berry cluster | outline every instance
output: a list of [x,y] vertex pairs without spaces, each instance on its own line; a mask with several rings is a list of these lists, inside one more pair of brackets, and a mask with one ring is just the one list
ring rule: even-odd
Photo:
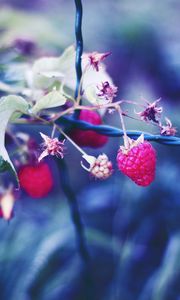
[[[36,144],[31,137],[27,134],[20,132],[15,135],[11,134],[12,138],[17,146],[18,157],[16,157],[15,163],[18,168],[18,175],[20,187],[31,197],[36,199],[45,197],[52,190],[54,182],[53,176],[49,165],[43,161],[46,156],[56,156],[59,160],[64,158],[65,141],[69,141],[82,154],[82,158],[90,165],[86,167],[81,160],[81,165],[93,178],[101,180],[106,180],[112,175],[114,170],[112,163],[104,152],[96,157],[87,154],[82,147],[87,147],[96,149],[105,146],[108,142],[108,137],[93,130],[85,130],[69,127],[66,132],[63,131],[58,122],[63,115],[72,114],[77,110],[79,110],[78,119],[97,127],[103,124],[102,118],[98,110],[104,111],[110,113],[117,112],[120,118],[124,140],[124,145],[121,145],[118,151],[116,159],[117,166],[120,172],[128,177],[136,184],[143,187],[148,186],[152,183],[155,177],[156,161],[156,152],[150,143],[144,140],[143,134],[136,140],[130,139],[127,135],[124,123],[124,116],[137,119],[137,114],[140,121],[150,122],[160,129],[160,134],[168,136],[176,134],[176,130],[169,119],[165,118],[166,125],[162,125],[161,116],[163,109],[159,104],[160,98],[151,103],[145,99],[145,105],[141,104],[139,105],[144,108],[134,116],[129,116],[128,111],[123,112],[121,108],[122,103],[137,105],[139,103],[128,100],[114,100],[117,95],[118,89],[113,83],[111,79],[105,71],[102,61],[109,56],[110,52],[104,53],[93,52],[85,55],[81,58],[87,57],[87,64],[84,69],[76,99],[66,93],[62,85],[57,84],[58,79],[65,76],[69,77],[69,73],[62,76],[61,72],[57,68],[48,71],[44,70],[42,65],[42,61],[37,61],[33,67],[33,80],[38,84],[34,88],[37,93],[41,97],[39,101],[31,103],[31,109],[24,111],[28,118],[23,118],[23,113],[21,116],[24,123],[31,122],[37,124],[52,126],[51,137],[41,132],[39,132],[43,141],[40,154]],[[0,216],[8,220],[13,216],[12,210],[14,197],[12,192],[7,195],[5,193],[0,199]],[[83,85],[89,68],[94,74],[92,84]],[[47,58],[47,64],[50,68],[51,65],[56,66],[60,59],[52,58],[52,61]],[[19,98],[15,96],[15,101],[19,103],[23,102],[23,106],[29,106],[22,97]],[[68,55],[62,55],[62,59],[66,58],[70,53],[75,54],[72,48],[67,49]],[[66,139],[55,137],[56,132]],[[60,110],[54,110],[52,108],[61,106]],[[91,105],[84,105],[88,100]],[[96,75],[100,75],[97,80],[94,79]],[[12,115],[16,112],[16,108],[12,111]],[[67,84],[71,91],[72,86]],[[30,102],[31,97],[26,96]],[[3,199],[9,199],[7,202]]]
[[[155,176],[156,158],[156,154],[154,149],[150,143],[144,140],[144,136],[140,136],[136,141],[131,140],[133,139],[128,139],[128,147],[121,146],[118,152],[117,157],[117,164],[120,171],[127,176],[133,180],[137,185],[144,186],[148,186],[153,181]],[[71,138],[80,146],[91,146],[95,148],[98,148],[104,136],[99,135],[99,140],[96,138],[98,134],[93,131],[84,131],[76,129],[71,133]],[[101,179],[107,179],[112,173],[112,163],[108,159],[108,157],[104,154],[102,154],[93,162],[90,169],[90,173],[95,177]],[[81,111],[80,118],[92,124],[97,120],[101,124],[99,115],[97,119],[97,113],[93,111],[87,111]],[[104,145],[104,140],[103,142],[100,146]],[[90,141],[94,141],[91,145]]]
[[[134,181],[138,185],[143,186],[147,186],[153,181],[155,176],[156,156],[155,151],[150,143],[144,140],[143,136],[135,141],[128,139],[128,147],[121,146],[117,155],[117,164],[120,171]],[[33,198],[41,198],[46,196],[51,190],[53,186],[53,178],[48,165],[44,162],[33,164],[28,164],[20,168],[18,174],[21,188]],[[77,129],[73,129],[67,137],[71,142],[73,138],[73,144],[77,143],[78,147],[86,146],[95,148],[99,148],[100,146],[104,146],[108,139],[104,136],[90,130],[86,131]],[[85,168],[83,164],[81,165],[95,178],[104,180],[110,177],[113,172],[113,167],[106,154],[100,154],[97,158],[85,154],[84,158],[90,163],[90,169]],[[42,138],[46,141],[43,145],[43,151],[40,157],[39,162],[45,155],[56,155],[62,158],[64,157],[63,151],[64,141],[60,142],[57,138],[51,138],[41,133]],[[80,114],[79,118],[93,124],[103,124],[100,116],[96,111],[82,110]]]
[[90,172],[95,178],[102,179],[106,179],[112,175],[113,170],[112,166],[112,162],[110,161],[109,160],[106,154],[102,154],[100,155],[99,155],[92,166],[90,170]]

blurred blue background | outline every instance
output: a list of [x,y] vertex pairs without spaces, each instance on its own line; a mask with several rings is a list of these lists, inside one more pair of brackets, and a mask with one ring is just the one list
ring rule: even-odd
[[[154,144],[158,156],[156,179],[152,185],[146,188],[140,188],[116,170],[112,178],[104,182],[93,181],[79,165],[80,156],[68,143],[65,158],[69,170],[71,187],[76,195],[85,231],[87,246],[90,256],[89,262],[85,265],[79,252],[76,236],[67,199],[62,190],[58,167],[52,159],[47,160],[51,166],[55,180],[55,187],[49,196],[41,200],[34,200],[21,193],[16,205],[14,218],[8,223],[0,220],[0,300],[27,300],[31,299],[48,300],[180,300],[180,170],[179,147]],[[95,1],[86,0],[82,3],[84,8],[83,29],[85,51],[113,52],[107,60],[107,69],[119,89],[119,97],[139,101],[142,96],[150,101],[162,97],[161,104],[164,108],[164,115],[169,117],[178,130],[180,123],[179,115],[180,85],[180,51],[179,18],[180,4],[179,0],[150,1],[136,0]],[[36,43],[37,53],[49,53],[57,55],[66,47],[75,42],[74,31],[74,21],[75,9],[73,1],[41,0],[24,1],[20,0],[1,0],[0,22],[1,47],[20,37],[32,40]],[[117,149],[122,141],[117,138],[110,138],[109,143],[99,150],[86,149],[93,154],[105,151],[115,163]],[[138,129],[157,133],[157,129],[152,126],[128,119],[126,125],[128,129]],[[105,122],[118,126],[118,121],[115,116],[109,115],[105,117]],[[28,129],[24,126],[23,130],[33,132],[39,142],[39,128]]]

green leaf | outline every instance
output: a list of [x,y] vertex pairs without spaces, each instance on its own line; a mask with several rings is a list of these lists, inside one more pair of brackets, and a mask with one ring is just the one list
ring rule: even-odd
[[8,170],[11,170],[11,166],[8,162],[4,160],[2,156],[0,156],[0,172],[4,172]]
[[98,102],[98,97],[96,92],[96,88],[93,84],[93,86],[91,85],[92,86],[88,86],[85,91],[86,96],[88,100],[88,102],[89,102],[94,105],[101,104],[99,103]]
[[[76,82],[75,59],[75,55],[76,55],[74,46],[70,46],[64,51],[60,57],[45,57],[37,60],[34,64],[32,69],[33,75],[33,83],[35,88],[46,89],[51,87],[56,84],[57,81],[62,82],[65,89],[69,89],[68,92],[71,97],[75,96],[74,95],[74,91],[76,87]],[[104,100],[97,96],[97,85],[107,81],[113,86],[113,81],[106,71],[104,64],[101,64],[100,72],[96,72],[92,67],[88,68],[89,59],[86,53],[82,57],[82,61],[83,83],[82,89],[84,92],[84,98],[89,102],[94,105],[103,104]],[[105,110],[101,110],[101,114],[104,114]]]
[[9,121],[13,121],[18,118],[21,114],[27,112],[28,108],[28,103],[22,97],[13,95],[9,95],[9,96],[1,98],[0,101],[0,118],[1,122],[0,131],[0,172],[11,169],[15,174],[17,180],[17,177],[15,169],[10,159],[6,149],[5,146],[5,133],[7,125]]
[[31,112],[33,113],[37,113],[39,111],[43,109],[51,108],[61,106],[65,104],[67,99],[62,95],[60,91],[54,90],[49,93],[41,98],[40,99],[40,100],[36,102],[36,104],[32,107]]
[[59,60],[59,58],[49,57],[45,58],[41,58],[34,62],[33,69],[32,68],[33,74],[33,82],[35,87],[38,88],[42,89],[46,89],[53,85],[54,82],[60,80],[60,74],[63,79],[64,75],[59,73],[57,77],[57,74],[51,77],[50,75],[56,72],[58,72]]
[[73,46],[70,46],[64,51],[60,57],[47,57],[41,58],[35,61],[35,62],[32,69],[33,73],[33,82],[35,87],[37,88],[46,89],[53,85],[56,81],[62,81],[68,70],[74,68],[75,54],[75,50]]

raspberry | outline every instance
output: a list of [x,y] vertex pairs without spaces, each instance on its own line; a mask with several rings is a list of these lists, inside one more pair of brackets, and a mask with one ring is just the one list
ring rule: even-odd
[[[80,129],[73,129],[70,133],[69,135],[79,146],[84,147],[86,146],[89,147],[97,148],[102,146],[106,144],[108,140],[107,136],[102,135],[97,133],[94,131],[90,130],[84,131]],[[79,117],[79,120],[86,121],[94,125],[98,125],[102,124],[102,121],[100,116],[97,112],[88,110],[81,110]]]
[[138,143],[135,140],[128,151],[124,150],[123,151],[123,147],[120,147],[120,148],[117,155],[117,162],[119,170],[124,174],[133,180],[137,185],[142,186],[148,186],[154,179],[155,175],[156,157],[156,153],[154,149],[150,143],[146,141],[145,141]]
[[102,179],[106,179],[111,176],[113,171],[112,166],[112,162],[110,161],[109,160],[106,154],[102,154],[98,156],[98,157],[95,161],[90,171],[91,175],[95,177],[95,178]]
[[0,218],[3,218],[3,212],[1,206],[0,209]]
[[46,163],[40,163],[36,165],[26,165],[21,167],[18,173],[18,174],[20,185],[26,192],[29,195],[33,198],[40,198],[44,197],[49,193],[52,188],[53,184],[53,179],[52,174],[49,167]]

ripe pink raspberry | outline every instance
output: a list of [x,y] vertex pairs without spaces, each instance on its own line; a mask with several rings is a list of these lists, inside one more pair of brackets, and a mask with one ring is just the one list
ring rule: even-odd
[[49,164],[47,164],[43,162],[36,165],[26,165],[21,167],[18,173],[18,174],[20,185],[26,192],[29,195],[33,198],[41,198],[46,196],[51,190],[53,186],[53,179],[52,174],[48,165]]
[[[75,143],[82,147],[86,147],[84,146],[90,147],[97,148],[102,146],[106,144],[108,140],[107,136],[102,135],[97,133],[94,131],[90,130],[84,131],[80,129],[74,129],[70,132],[69,136],[75,141]],[[81,110],[79,117],[79,120],[85,121],[91,123],[89,124],[97,125],[101,125],[102,123],[101,117],[100,116],[97,112],[88,110]]]
[[125,151],[124,147],[120,147],[120,148],[117,155],[117,162],[119,170],[134,181],[137,185],[143,186],[147,186],[153,181],[155,176],[156,158],[156,153],[154,149],[150,143],[146,141],[138,141],[139,139],[136,141],[129,140],[131,141],[130,149]]

